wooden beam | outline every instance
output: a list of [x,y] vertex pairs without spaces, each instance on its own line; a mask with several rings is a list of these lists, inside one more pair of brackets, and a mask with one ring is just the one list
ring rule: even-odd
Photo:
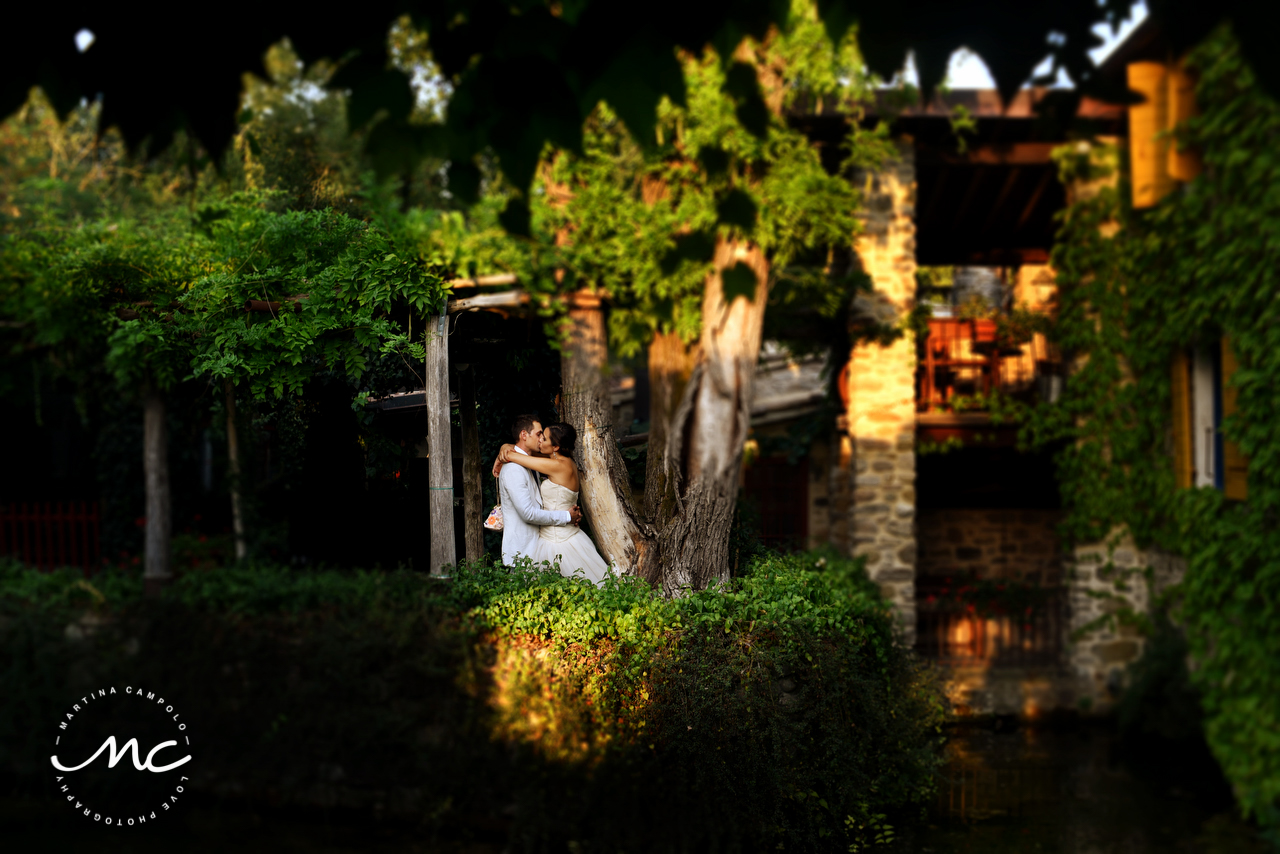
[[1051,179],[1055,178],[1055,170],[1049,169],[1045,171],[1020,215],[1016,226],[1015,233],[1024,227],[1034,211],[1037,204],[1047,188]]
[[453,505],[453,478],[448,380],[448,322],[446,314],[428,321],[425,367],[425,395],[428,419],[429,467],[429,503],[430,549],[429,570],[432,575],[443,575],[445,567],[456,563]]
[[[964,105],[975,118],[995,119],[1002,121],[1035,119],[1035,105],[1051,92],[1043,86],[1020,90],[1006,106],[995,89],[952,89],[945,93],[939,92],[928,104],[915,104],[902,109],[900,94],[883,90],[877,93],[873,103],[867,106],[867,118],[892,117],[896,120],[928,118],[940,121],[953,119],[956,105]],[[1116,121],[1123,120],[1125,109],[1123,105],[1105,103],[1085,96],[1080,102],[1076,112],[1077,117]]]
[[246,300],[244,304],[244,311],[249,312],[278,313],[285,307],[285,303],[291,303],[295,312],[301,311],[301,301],[309,299],[309,294],[296,294],[285,297],[283,302],[251,299]]
[[984,222],[979,234],[984,235],[989,232],[996,219],[1003,211],[1003,205],[1021,173],[1021,169],[1016,167],[1011,169]]
[[448,301],[448,314],[485,309],[515,308],[528,303],[529,299],[527,294],[518,290],[514,290]]
[[478,287],[516,284],[518,280],[515,273],[503,273],[486,275],[472,278],[457,278],[447,281],[448,285],[454,287]]
[[478,428],[474,370],[468,365],[458,365],[458,378],[462,440],[465,556],[467,561],[479,561],[484,553],[483,521],[486,514],[483,504],[482,473]]
[[986,167],[978,167],[971,178],[969,186],[964,197],[955,212],[952,226],[953,230],[959,231],[967,216],[970,207],[985,176]]
[[[530,299],[526,292],[519,290],[511,290],[448,301],[448,314],[487,309],[497,310],[521,307],[528,304]],[[599,308],[608,295],[605,291],[592,293],[582,292],[569,295],[566,300],[569,307],[573,309]]]
[[1047,165],[1052,162],[1051,151],[1064,143],[1058,142],[1018,142],[1017,143],[991,144],[978,146],[961,153],[944,148],[922,147],[916,151],[917,165],[1010,165],[1014,166],[1037,165]]

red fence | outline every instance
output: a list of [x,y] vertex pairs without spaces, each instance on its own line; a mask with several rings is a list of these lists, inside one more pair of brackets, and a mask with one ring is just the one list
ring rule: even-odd
[[70,566],[82,567],[88,575],[101,564],[100,517],[98,502],[75,502],[56,502],[11,504],[0,508],[0,552],[42,569]]

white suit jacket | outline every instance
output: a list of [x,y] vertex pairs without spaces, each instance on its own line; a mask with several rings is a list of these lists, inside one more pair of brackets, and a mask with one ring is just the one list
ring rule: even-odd
[[[538,539],[540,527],[550,525],[567,525],[572,520],[568,510],[548,511],[542,508],[536,473],[517,464],[504,464],[499,472],[499,499],[503,508],[503,519],[502,558],[505,565],[513,565],[516,556],[532,556],[534,542]],[[515,452],[524,453],[518,446]]]

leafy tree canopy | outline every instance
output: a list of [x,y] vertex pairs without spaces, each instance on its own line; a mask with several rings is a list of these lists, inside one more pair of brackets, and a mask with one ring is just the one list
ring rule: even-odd
[[442,276],[415,257],[400,257],[386,232],[331,210],[273,213],[255,196],[233,196],[228,200],[198,207],[194,215],[183,209],[157,209],[150,217],[100,216],[90,221],[10,231],[2,241],[6,292],[0,306],[7,328],[18,331],[11,344],[14,352],[46,351],[59,371],[82,384],[92,382],[103,363],[125,391],[150,382],[163,388],[189,378],[248,380],[255,397],[296,393],[317,369],[338,370],[357,380],[378,356],[396,353],[421,363],[423,324],[415,342],[410,340],[411,315],[440,314],[448,291]]
[[[332,211],[269,213],[257,205],[230,204],[201,210],[218,270],[195,282],[179,301],[183,319],[176,327],[193,342],[193,375],[250,380],[255,396],[297,394],[319,364],[359,378],[373,354],[399,352],[422,363],[424,324],[419,326],[418,342],[410,341],[411,316],[437,316],[443,311],[448,289],[441,276],[414,257],[400,257],[387,233]],[[255,299],[265,304],[266,311],[246,312],[243,307]]]

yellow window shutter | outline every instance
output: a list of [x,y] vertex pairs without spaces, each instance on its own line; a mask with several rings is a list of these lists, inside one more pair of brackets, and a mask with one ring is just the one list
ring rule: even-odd
[[1127,81],[1130,89],[1143,97],[1143,102],[1128,106],[1132,203],[1134,208],[1152,207],[1173,189],[1174,182],[1168,171],[1169,140],[1165,133],[1168,128],[1168,69],[1162,62],[1131,62],[1127,67]]
[[1191,419],[1191,407],[1189,381],[1189,361],[1185,350],[1178,350],[1174,356],[1172,367],[1172,403],[1175,481],[1177,488],[1188,488],[1192,485],[1193,473],[1193,459],[1192,438],[1190,429]]
[[[1223,478],[1224,494],[1226,498],[1243,501],[1247,499],[1248,460],[1241,452],[1237,444],[1223,438]],[[1228,338],[1224,337],[1221,342],[1222,396],[1222,414],[1224,419],[1236,414],[1238,393],[1233,384],[1237,363]]]

